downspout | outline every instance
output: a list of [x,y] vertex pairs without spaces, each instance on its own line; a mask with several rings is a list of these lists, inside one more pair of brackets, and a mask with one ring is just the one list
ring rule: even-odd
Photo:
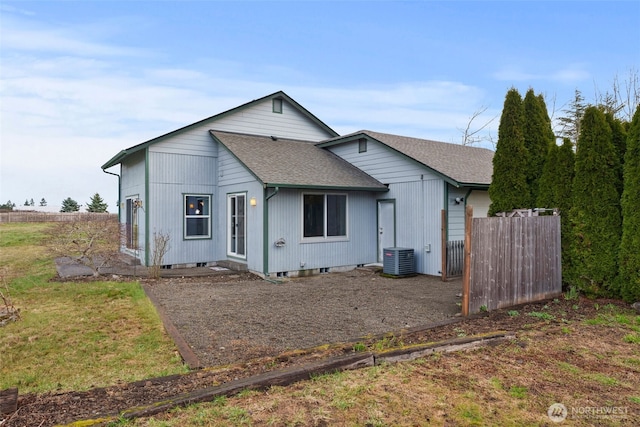
[[264,191],[263,214],[263,274],[265,275],[265,279],[268,278],[269,271],[269,246],[270,248],[269,239],[269,229],[268,206],[268,201],[273,197],[279,192],[279,187],[275,187],[274,192],[268,195],[268,188],[265,182]]
[[120,205],[121,201],[121,178],[119,174],[114,173],[107,171],[104,168],[103,171],[104,173],[112,175],[118,177],[118,199],[117,203],[118,209],[118,222],[122,221],[121,220],[121,209]]
[[145,208],[144,207],[145,218],[145,266],[149,266],[150,239],[149,232],[149,213],[150,209],[149,196],[149,147],[146,147],[145,152],[145,202],[144,200]]

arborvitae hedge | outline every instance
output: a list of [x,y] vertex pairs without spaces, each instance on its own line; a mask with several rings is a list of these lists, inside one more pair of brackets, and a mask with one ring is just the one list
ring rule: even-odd
[[490,216],[500,212],[508,212],[514,209],[523,208],[530,208],[530,195],[527,183],[527,173],[528,157],[524,142],[523,127],[523,110],[522,99],[518,91],[514,87],[506,95],[498,131],[498,141],[493,160],[493,171],[492,182],[489,189],[489,194],[491,201],[489,212]]
[[618,269],[617,258],[621,234],[620,196],[617,189],[617,176],[614,168],[616,152],[612,140],[612,134],[603,112],[594,107],[588,107],[585,111],[578,140],[575,162],[575,176],[572,189],[573,203],[570,213],[571,230],[570,268],[566,276],[568,282],[589,295],[616,295],[615,281]]
[[569,252],[571,237],[571,226],[569,216],[570,209],[572,204],[572,185],[574,177],[575,159],[575,155],[573,151],[573,143],[566,137],[562,146],[558,146],[554,144],[550,147],[539,183],[539,192],[537,202],[537,207],[548,208],[558,208],[561,216],[561,235],[562,261],[563,271],[570,270],[570,261]]
[[618,190],[619,194],[622,194],[623,188],[623,174],[624,154],[626,150],[626,144],[627,134],[621,121],[617,119],[610,113],[604,113],[612,132],[612,141],[616,152],[616,156],[613,166],[617,173]]
[[636,109],[627,138],[624,166],[624,189],[621,200],[622,212],[623,217],[622,234],[619,256],[619,287],[621,295],[629,302],[640,301],[640,104]]
[[541,175],[539,179],[539,188],[535,206],[542,208],[553,208],[557,207],[557,198],[555,194],[555,185],[557,177],[558,165],[558,159],[560,147],[555,144],[553,144],[548,151]]
[[544,101],[541,96],[536,96],[533,89],[529,89],[526,94],[523,103],[524,116],[523,127],[524,144],[528,154],[527,177],[527,184],[529,188],[531,199],[527,205],[533,208],[536,203],[539,187],[539,180],[543,171],[544,163],[550,147],[555,143],[555,139]]

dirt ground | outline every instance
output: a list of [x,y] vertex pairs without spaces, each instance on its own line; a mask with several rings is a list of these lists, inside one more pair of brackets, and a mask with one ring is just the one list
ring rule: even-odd
[[170,278],[145,283],[146,290],[151,293],[199,359],[202,366],[214,366],[245,361],[258,357],[276,355],[288,350],[308,348],[328,343],[354,341],[366,335],[375,335],[432,324],[455,316],[460,310],[461,279],[443,283],[439,278],[422,275],[404,278],[384,278],[373,269],[361,268],[349,272],[325,274],[301,278],[289,279],[281,283],[271,283],[247,273],[193,278]]
[[[403,279],[387,279],[369,271],[358,270],[349,273],[324,275],[277,284],[266,282],[246,274],[218,275],[214,277],[170,278],[144,283],[162,303],[163,308],[199,356],[214,366],[186,374],[153,379],[78,392],[31,394],[19,396],[18,410],[6,420],[2,427],[29,426],[54,426],[80,420],[114,416],[127,409],[164,400],[180,394],[226,383],[230,381],[325,358],[354,352],[354,342],[345,342],[368,334],[384,333],[409,327],[393,337],[387,345],[409,345],[497,331],[512,331],[518,336],[521,331],[535,331],[551,322],[561,325],[595,316],[598,309],[606,304],[624,305],[618,301],[584,299],[569,301],[563,298],[515,307],[521,315],[513,316],[506,310],[498,310],[469,318],[456,317],[460,282],[442,283],[437,279],[420,276]],[[375,349],[380,343],[380,335],[358,340],[369,349]],[[524,314],[544,311],[552,317],[551,321]],[[319,344],[342,342],[342,344],[312,347]],[[577,332],[571,338],[583,342]],[[445,319],[439,325],[427,325]],[[585,337],[584,343],[591,341],[593,337]]]

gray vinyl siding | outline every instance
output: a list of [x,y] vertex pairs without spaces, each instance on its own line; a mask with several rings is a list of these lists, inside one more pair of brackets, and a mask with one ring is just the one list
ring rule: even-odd
[[201,156],[217,156],[217,148],[208,132],[212,128],[212,123],[208,122],[187,130],[181,132],[168,138],[150,145],[150,151],[172,154],[181,154]]
[[380,196],[381,199],[394,199],[396,204],[395,208],[396,222],[396,246],[415,249],[416,271],[421,274],[440,275],[441,265],[441,212],[443,205],[445,183],[440,177],[422,165],[375,141],[368,140],[367,151],[360,154],[357,141],[329,147],[331,151],[343,158],[389,187],[389,191]]
[[464,240],[465,226],[465,201],[458,204],[454,203],[456,198],[464,198],[467,192],[467,188],[458,188],[448,185],[448,191],[447,204],[448,228],[447,241],[453,241]]
[[[444,196],[444,189],[442,181],[437,179],[431,179],[390,185],[390,191],[384,194],[383,199],[394,199],[396,204],[396,246],[414,249],[416,262],[415,266],[418,273],[433,275],[439,275],[441,268],[441,250],[440,246],[441,238],[441,201]],[[429,246],[431,251],[426,251]]]
[[224,146],[220,146],[219,151],[219,170],[218,174],[219,184],[221,187],[231,185],[251,182],[256,181],[256,179],[251,172],[230,153]]
[[[170,235],[170,248],[163,261],[164,265],[187,264],[216,261],[219,255],[216,250],[216,243],[220,237],[215,232],[219,209],[216,203],[216,181],[217,159],[211,156],[176,154],[172,154],[164,152],[150,152],[149,157],[149,199],[148,213],[150,222],[154,226],[149,231],[150,235],[149,243],[152,251],[154,232]],[[211,195],[211,238],[203,239],[184,239],[184,194],[194,194]],[[214,145],[210,140],[209,144]]]
[[[263,270],[263,225],[262,216],[263,190],[261,184],[255,180],[246,182],[229,183],[219,187],[219,191],[216,200],[216,207],[219,218],[217,225],[216,234],[220,238],[217,240],[218,256],[218,260],[228,259],[241,263],[246,264],[248,269],[261,274]],[[246,195],[246,257],[244,258],[227,255],[228,243],[228,195],[241,193]],[[250,206],[250,199],[255,197],[257,204],[256,206]]]
[[[348,219],[347,226],[348,239],[339,241],[305,242],[302,238],[302,194],[313,191],[282,189],[269,201],[269,230],[268,243],[270,252],[269,259],[269,273],[286,272],[313,269],[351,266],[376,262],[377,255],[376,248],[377,243],[376,222],[376,202],[373,194],[366,192],[347,192]],[[284,247],[276,247],[274,243],[279,239],[287,241]]]
[[363,153],[359,153],[357,141],[347,143],[329,147],[330,150],[379,181],[385,184],[389,184],[414,181],[424,179],[432,179],[438,177],[425,167],[405,157],[391,149],[379,143],[369,140],[367,146],[367,151]]
[[[141,151],[131,156],[127,160],[121,164],[121,182],[120,207],[121,211],[120,220],[122,224],[126,223],[126,199],[134,196],[142,201],[144,207],[146,204],[145,181],[145,151]],[[144,211],[141,210],[138,215],[138,238],[137,247],[140,249],[135,253],[131,254],[144,261],[145,257],[145,223],[146,225]]]
[[212,129],[224,131],[258,135],[275,136],[286,138],[317,142],[333,136],[316,125],[298,110],[283,99],[283,113],[273,113],[272,108],[272,99],[267,99],[262,102],[230,115],[218,118],[211,127]]

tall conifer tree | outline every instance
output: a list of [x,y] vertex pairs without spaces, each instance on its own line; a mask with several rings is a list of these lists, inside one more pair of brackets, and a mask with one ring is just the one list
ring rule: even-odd
[[87,205],[86,209],[88,212],[99,213],[103,213],[107,211],[108,206],[97,192],[91,198],[90,202]]
[[531,208],[536,204],[539,187],[539,179],[542,174],[545,160],[551,146],[555,141],[550,121],[543,98],[535,95],[533,89],[529,89],[526,94],[523,103],[524,116],[523,125],[524,144],[528,154],[527,177],[527,184],[529,188],[531,199],[528,204]]
[[556,187],[558,168],[558,160],[560,147],[555,144],[553,144],[548,151],[541,175],[539,181],[539,189],[535,205],[542,208],[553,208],[557,207]]
[[572,188],[573,204],[570,212],[571,230],[570,269],[567,276],[569,283],[590,295],[615,295],[615,280],[618,268],[617,255],[620,242],[621,228],[620,197],[617,188],[617,179],[616,172],[611,166],[616,155],[612,140],[612,134],[603,112],[595,107],[587,107],[581,125],[575,161],[575,175]]
[[632,121],[627,138],[624,168],[624,189],[621,200],[622,212],[623,217],[622,234],[619,256],[620,273],[619,278],[619,286],[622,296],[630,302],[640,301],[640,105],[638,105]]
[[489,210],[489,216],[501,212],[508,212],[514,209],[529,208],[531,200],[527,180],[527,170],[528,160],[527,151],[525,147],[523,131],[523,109],[522,98],[516,88],[512,88],[507,92],[498,130],[498,141],[493,160],[493,169],[492,182],[489,189],[491,204]]
[[565,116],[559,117],[558,121],[562,127],[560,131],[559,136],[570,139],[575,146],[577,144],[577,140],[580,133],[580,128],[582,119],[587,106],[584,101],[584,98],[579,90],[575,89],[574,99],[570,102],[568,107],[564,110]]
[[623,168],[626,145],[627,134],[621,121],[615,118],[613,114],[606,111],[605,115],[608,124],[612,132],[612,141],[616,152],[616,156],[612,165],[612,167],[617,171],[618,187],[618,192],[622,195],[623,187]]
[[575,155],[573,151],[573,143],[567,138],[565,138],[562,146],[552,145],[547,156],[542,175],[539,182],[540,186],[537,202],[537,206],[545,208],[558,208],[561,219],[561,231],[562,265],[563,271],[570,270],[570,261],[569,252],[571,237],[571,228],[569,215],[572,203],[572,185],[574,177],[575,159]]

